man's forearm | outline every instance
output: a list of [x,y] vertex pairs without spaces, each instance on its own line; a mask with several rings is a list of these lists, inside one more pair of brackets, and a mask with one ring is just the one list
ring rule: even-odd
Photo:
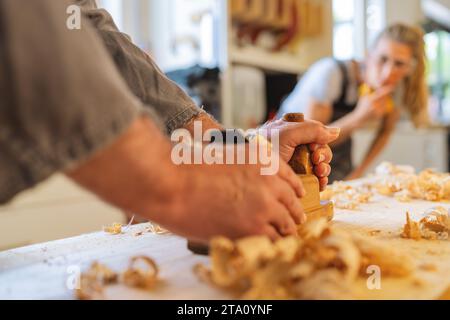
[[183,186],[179,168],[170,161],[171,147],[169,142],[151,121],[144,118],[135,121],[128,131],[113,144],[73,170],[66,174],[79,184],[97,195],[106,201],[126,211],[136,213],[163,225],[170,225],[172,221],[180,212],[181,204],[177,197],[181,195]]

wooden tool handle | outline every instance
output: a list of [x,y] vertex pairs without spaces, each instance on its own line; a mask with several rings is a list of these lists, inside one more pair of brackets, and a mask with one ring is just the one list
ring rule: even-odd
[[[289,162],[289,164],[292,168],[296,174],[307,175],[313,175],[313,166],[311,160],[311,153],[307,145],[299,145],[296,149],[292,158]],[[301,113],[289,113],[284,115],[283,120],[287,122],[295,123],[299,123],[304,122],[304,115]]]

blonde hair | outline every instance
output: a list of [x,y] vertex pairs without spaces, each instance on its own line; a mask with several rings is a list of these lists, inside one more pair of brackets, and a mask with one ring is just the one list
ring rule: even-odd
[[416,127],[425,126],[429,124],[428,107],[428,101],[429,95],[426,74],[426,51],[425,46],[424,33],[420,28],[399,23],[388,27],[378,35],[375,41],[376,46],[381,39],[387,39],[404,44],[411,48],[413,53],[414,61],[411,74],[404,79],[404,86],[405,90],[404,94],[403,101],[410,113],[412,120]]

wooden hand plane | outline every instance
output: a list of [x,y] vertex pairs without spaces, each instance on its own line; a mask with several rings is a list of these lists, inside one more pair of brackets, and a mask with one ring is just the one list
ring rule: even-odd
[[[301,180],[306,191],[306,196],[300,199],[305,212],[309,220],[324,217],[331,221],[334,216],[334,206],[332,202],[328,201],[320,201],[320,185],[319,180],[315,174],[311,158],[311,153],[308,146],[302,145],[297,147],[292,158],[288,163]],[[282,119],[287,122],[298,123],[304,122],[304,115],[300,113],[288,113]]]

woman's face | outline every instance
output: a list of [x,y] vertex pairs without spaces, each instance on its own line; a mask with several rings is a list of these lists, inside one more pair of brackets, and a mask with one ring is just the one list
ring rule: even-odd
[[385,86],[397,86],[405,77],[409,75],[413,67],[414,60],[411,48],[405,44],[393,41],[387,38],[381,38],[372,52],[370,52],[367,61],[367,65],[366,81],[372,88],[376,89]]

